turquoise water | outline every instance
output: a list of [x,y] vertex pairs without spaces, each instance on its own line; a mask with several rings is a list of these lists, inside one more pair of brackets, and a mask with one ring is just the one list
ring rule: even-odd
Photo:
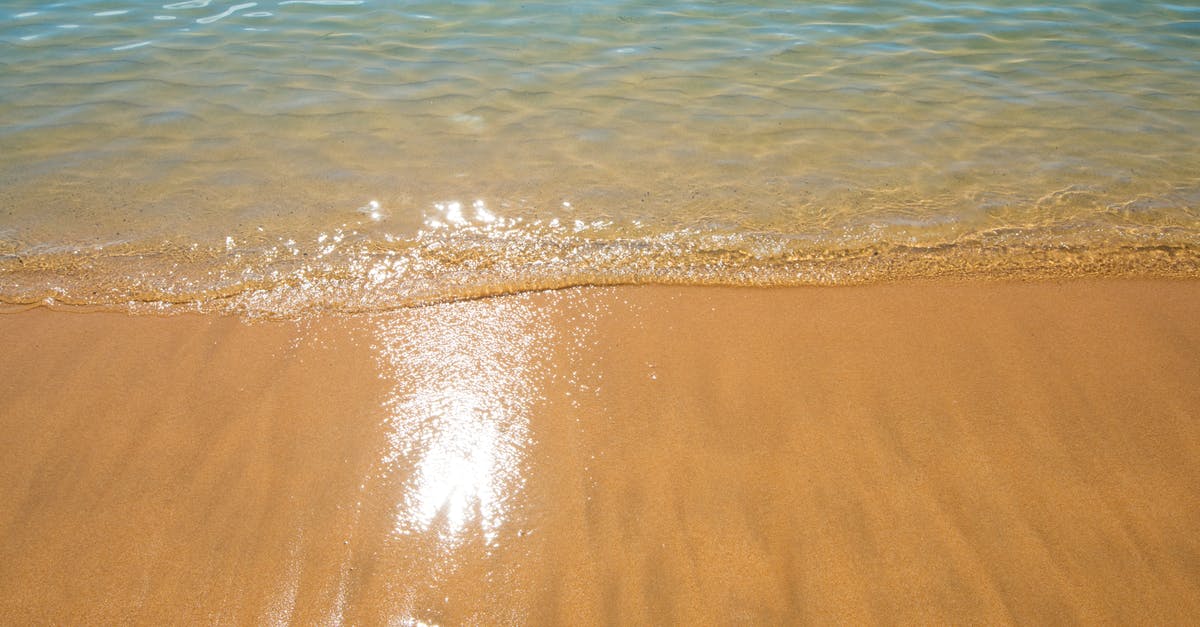
[[551,3],[414,3],[355,0],[228,2],[194,0],[161,4],[106,1],[8,2],[0,17],[0,300],[11,304],[54,303],[159,309],[164,306],[266,312],[378,309],[443,299],[586,283],[835,284],[926,276],[1055,276],[1112,274],[1197,275],[1200,251],[1200,7],[1154,2],[1094,2],[1045,6],[1023,2],[702,3],[597,2]]

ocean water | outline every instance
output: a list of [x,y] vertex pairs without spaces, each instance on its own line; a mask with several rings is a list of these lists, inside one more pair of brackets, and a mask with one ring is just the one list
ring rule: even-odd
[[271,314],[372,310],[488,294],[582,284],[656,283],[774,285],[838,284],[926,277],[1126,275],[1198,276],[1200,266],[1200,7],[1181,2],[1094,1],[1053,4],[999,0],[952,2],[389,2],[381,0],[190,0],[160,3],[89,0],[15,1],[0,7],[0,302],[11,305],[54,304],[156,310],[229,310]]

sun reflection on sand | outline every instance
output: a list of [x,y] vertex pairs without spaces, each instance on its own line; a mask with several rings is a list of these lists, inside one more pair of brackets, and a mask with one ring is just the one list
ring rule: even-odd
[[[504,414],[495,412],[486,399],[472,392],[430,389],[400,404],[401,411],[420,418],[425,424],[417,428],[429,431],[427,445],[420,454],[413,480],[397,513],[396,533],[425,532],[437,526],[447,536],[452,538],[461,534],[469,520],[477,517],[485,538],[490,545],[504,518],[503,505],[504,491],[519,489],[520,479],[518,464],[524,425],[505,420]],[[390,434],[393,446],[404,447],[400,439],[414,434],[405,429]]]
[[380,324],[376,348],[383,376],[395,383],[387,402],[389,434],[380,472],[398,481],[393,536],[434,535],[442,549],[453,549],[473,533],[489,545],[494,543],[523,484],[522,465],[526,448],[530,445],[528,413],[541,392],[533,375],[538,366],[538,350],[546,344],[546,326],[539,323],[539,312],[522,298],[437,306],[435,316],[426,311],[403,324]]

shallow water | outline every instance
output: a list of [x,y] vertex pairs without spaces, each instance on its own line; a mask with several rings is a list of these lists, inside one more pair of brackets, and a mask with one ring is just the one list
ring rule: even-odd
[[752,284],[845,283],[917,276],[1123,274],[1195,275],[1200,261],[1200,8],[1167,3],[1093,2],[1047,7],[1018,2],[722,3],[396,3],[350,0],[190,1],[153,5],[111,1],[9,2],[0,20],[0,299],[11,304],[44,302],[157,308],[164,303],[281,313],[312,309],[377,309],[433,300],[571,284],[650,282]]

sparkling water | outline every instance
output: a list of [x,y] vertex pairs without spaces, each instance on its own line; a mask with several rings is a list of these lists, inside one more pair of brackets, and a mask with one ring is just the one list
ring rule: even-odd
[[1158,2],[849,2],[386,2],[382,0],[190,0],[163,4],[70,0],[6,3],[0,17],[0,298],[3,302],[247,310],[286,314],[312,309],[369,310],[437,300],[569,285],[656,282],[692,284],[835,284],[924,276],[1054,276],[1131,273],[1196,276],[1200,254],[1200,7]]

